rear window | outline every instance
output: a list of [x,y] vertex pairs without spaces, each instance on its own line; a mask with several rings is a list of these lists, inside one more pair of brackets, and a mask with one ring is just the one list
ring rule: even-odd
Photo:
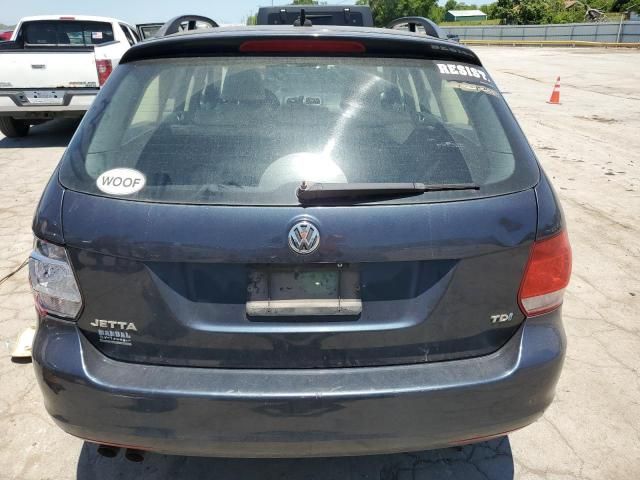
[[[148,60],[119,66],[72,140],[62,164],[60,178],[66,187],[83,192],[146,201],[242,205],[297,205],[295,190],[302,181],[352,183],[421,182],[430,184],[477,183],[479,190],[431,193],[384,201],[390,203],[414,203],[489,196],[519,191],[533,186],[538,180],[538,167],[528,144],[488,74],[477,65],[425,60],[358,58],[294,58],[243,57],[237,58],[203,58]],[[134,171],[125,188],[119,188],[123,180],[119,174]]]
[[155,25],[138,25],[138,29],[143,39],[147,39],[153,37],[162,26],[162,24],[159,24]]
[[22,28],[24,43],[31,45],[81,46],[91,46],[114,41],[114,36],[112,24],[104,22],[72,21],[37,21],[25,23]]

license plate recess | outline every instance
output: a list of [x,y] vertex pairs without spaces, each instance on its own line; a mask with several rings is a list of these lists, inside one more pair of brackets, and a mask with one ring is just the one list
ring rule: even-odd
[[54,91],[29,91],[24,93],[25,97],[30,104],[41,105],[62,105],[64,102],[64,92]]
[[246,306],[246,315],[259,317],[270,316],[300,316],[359,315],[362,309],[359,272],[355,266],[344,264],[329,264],[330,265],[260,266],[251,268],[249,272],[248,295]]

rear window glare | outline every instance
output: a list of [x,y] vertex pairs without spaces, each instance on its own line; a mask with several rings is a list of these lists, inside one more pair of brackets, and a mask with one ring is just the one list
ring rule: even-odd
[[112,25],[106,22],[70,21],[36,21],[25,23],[22,28],[24,43],[31,45],[86,46],[97,45],[109,42],[114,41],[114,35]]
[[[537,184],[539,172],[532,151],[489,75],[479,66],[426,60],[360,58],[209,57],[205,58],[148,60],[120,66],[84,120],[63,158],[60,179],[66,187],[87,193],[146,201],[241,205],[297,205],[295,190],[301,181],[351,183],[420,182],[432,184],[477,183],[479,191],[437,192],[384,201],[388,203],[415,203],[492,196],[523,190]],[[111,173],[133,172],[132,178],[118,178]],[[113,188],[112,181],[129,188]]]

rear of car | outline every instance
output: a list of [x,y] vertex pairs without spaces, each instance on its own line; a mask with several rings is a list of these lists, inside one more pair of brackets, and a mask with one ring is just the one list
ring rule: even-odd
[[137,41],[137,35],[124,23],[102,17],[47,16],[43,17],[29,17],[22,20],[16,28],[13,40],[0,46],[0,130],[7,136],[12,137],[26,135],[31,124],[57,117],[79,117],[84,114],[126,50]]
[[77,131],[44,194],[34,221],[36,244],[30,263],[30,276],[40,320],[32,354],[48,412],[65,431],[94,442],[169,453],[246,457],[349,455],[425,449],[476,441],[523,427],[539,417],[552,400],[566,348],[560,309],[571,266],[571,254],[560,206],[531,149],[491,77],[471,50],[416,34],[368,29],[326,29],[285,27],[183,35],[145,43],[130,50]]

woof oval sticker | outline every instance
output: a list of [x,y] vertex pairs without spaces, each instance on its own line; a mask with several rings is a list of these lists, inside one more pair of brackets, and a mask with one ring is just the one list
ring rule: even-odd
[[96,183],[98,189],[105,193],[113,195],[129,195],[139,191],[145,186],[146,180],[145,176],[139,171],[127,168],[118,168],[104,172],[97,178]]

